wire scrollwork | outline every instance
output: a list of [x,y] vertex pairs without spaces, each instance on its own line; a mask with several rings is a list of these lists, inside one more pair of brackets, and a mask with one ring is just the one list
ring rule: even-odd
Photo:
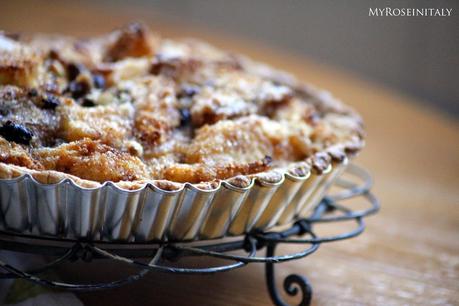
[[[301,300],[298,305],[302,306],[309,305],[311,301],[312,297],[312,288],[307,278],[303,276],[296,274],[290,274],[284,279],[283,286],[284,291],[290,296],[294,297],[294,296],[298,295],[299,291],[301,292]],[[272,263],[266,263],[265,267],[266,279],[269,294],[271,299],[275,305],[282,306],[288,306],[289,304],[284,301],[281,296],[277,288],[275,281],[275,265]],[[267,247],[267,256],[274,256],[276,244],[272,244]]]
[[[56,259],[38,268],[26,271],[22,271],[0,260],[0,266],[5,272],[0,274],[0,279],[13,278],[21,278],[44,286],[75,291],[88,291],[101,290],[119,287],[139,280],[150,272],[162,272],[180,274],[208,274],[222,272],[244,267],[251,263],[265,263],[266,282],[271,299],[275,305],[288,305],[277,288],[275,280],[275,265],[284,262],[303,258],[315,252],[321,244],[347,239],[357,236],[365,230],[363,218],[379,211],[379,203],[376,197],[369,192],[372,184],[370,175],[364,170],[351,164],[347,173],[360,179],[360,184],[342,178],[338,180],[336,184],[343,188],[341,192],[327,196],[316,208],[309,218],[299,220],[289,228],[283,231],[259,233],[250,233],[243,237],[230,242],[220,241],[211,241],[207,244],[201,244],[197,246],[192,243],[171,244],[147,244],[140,248],[130,248],[121,252],[116,250],[116,247],[109,248],[105,245],[98,245],[87,242],[76,242],[56,247],[44,247],[50,240],[41,240],[37,238],[23,237],[25,242],[18,241],[16,235],[12,238],[6,233],[0,233],[0,249],[7,249],[33,253],[38,253],[51,249],[58,255]],[[39,278],[40,273],[57,267],[66,262],[71,263],[78,259],[88,261],[99,258],[110,260],[116,263],[126,264],[139,268],[139,272],[121,279],[104,283],[70,283]],[[309,305],[312,297],[312,288],[306,277],[296,274],[290,274],[283,280],[283,288],[286,295],[301,298],[299,305]],[[219,266],[196,268],[179,267],[169,264],[173,259],[177,261],[184,257],[191,256],[208,256],[231,262]],[[355,228],[345,233],[329,236],[318,236],[313,230],[314,224],[318,223],[355,221]],[[338,203],[339,201],[358,197],[363,198],[369,206],[365,209],[356,211]],[[275,255],[276,246],[283,244],[291,244],[304,246],[302,250],[295,253]],[[145,257],[152,258],[147,262],[143,262],[133,259],[137,257]],[[266,248],[265,256],[257,255],[258,250]],[[243,250],[245,255],[236,255],[231,252]],[[54,244],[59,244],[64,242],[56,240]]]

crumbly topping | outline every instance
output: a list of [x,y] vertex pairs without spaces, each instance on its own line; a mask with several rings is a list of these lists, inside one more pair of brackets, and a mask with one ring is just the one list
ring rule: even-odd
[[362,122],[356,114],[327,93],[300,84],[292,77],[244,57],[220,50],[203,42],[188,39],[174,40],[162,38],[140,24],[131,24],[104,36],[81,40],[69,37],[42,35],[14,40],[0,33],[0,163],[24,167],[49,180],[49,173],[57,173],[95,182],[114,181],[125,185],[130,183],[141,185],[154,179],[158,187],[168,190],[180,188],[176,183],[190,182],[204,189],[212,188],[219,180],[232,178],[227,182],[242,187],[248,186],[255,176],[271,184],[282,179],[282,168],[297,176],[306,176],[310,169],[320,172],[326,169],[332,160],[341,161],[349,154],[358,151],[363,145]]

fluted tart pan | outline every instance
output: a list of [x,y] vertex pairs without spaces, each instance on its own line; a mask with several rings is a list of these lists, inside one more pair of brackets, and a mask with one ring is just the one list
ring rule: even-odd
[[0,179],[0,230],[35,236],[96,241],[136,242],[202,240],[241,235],[254,230],[265,230],[278,225],[288,224],[301,217],[306,217],[314,206],[318,204],[336,177],[344,170],[348,163],[348,157],[341,160],[332,160],[320,170],[306,165],[301,171],[280,171],[253,176],[247,186],[237,186],[230,180],[222,181],[211,187],[202,188],[198,185],[186,183],[173,190],[161,188],[160,184],[149,182],[135,190],[128,190],[114,183],[108,182],[94,188],[83,187],[68,177],[57,183],[52,184],[40,182],[30,173],[7,179]]

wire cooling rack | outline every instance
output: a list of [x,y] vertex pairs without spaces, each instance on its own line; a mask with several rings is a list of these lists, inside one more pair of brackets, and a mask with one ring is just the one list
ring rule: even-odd
[[[277,305],[287,305],[275,283],[275,266],[283,262],[301,259],[315,252],[321,244],[352,238],[362,233],[365,228],[364,218],[379,211],[379,201],[370,191],[372,180],[368,172],[354,165],[350,165],[344,176],[336,181],[335,186],[339,191],[325,197],[315,209],[309,218],[301,219],[289,227],[266,232],[253,232],[237,238],[204,241],[157,243],[93,243],[89,241],[76,241],[19,235],[12,233],[0,232],[0,249],[27,253],[32,256],[38,254],[52,256],[53,260],[42,266],[28,271],[22,271],[0,260],[0,266],[5,272],[0,274],[0,279],[19,278],[41,285],[60,289],[76,291],[91,291],[115,288],[138,281],[148,273],[157,272],[180,274],[209,274],[222,272],[244,267],[249,264],[264,264],[267,288],[272,301]],[[102,259],[133,266],[139,269],[137,273],[118,280],[96,284],[90,280],[86,283],[73,283],[51,280],[40,277],[40,273],[57,268],[61,264],[74,262],[78,259],[87,262],[98,259]],[[284,279],[283,288],[287,295],[295,296],[301,293],[299,305],[309,305],[312,297],[312,287],[306,277],[298,274],[291,274]],[[336,223],[350,221],[355,223],[354,229],[344,233],[328,236],[316,234],[312,227],[320,223]],[[217,258],[229,262],[218,266],[195,268],[180,267],[176,264],[185,257],[204,256]],[[276,256],[276,247],[285,244],[295,244],[301,247],[301,251]],[[350,204],[358,201],[366,207],[358,209],[352,209]],[[265,255],[259,255],[264,248],[266,250]],[[139,260],[147,258],[147,261]],[[239,251],[238,255],[233,253]]]

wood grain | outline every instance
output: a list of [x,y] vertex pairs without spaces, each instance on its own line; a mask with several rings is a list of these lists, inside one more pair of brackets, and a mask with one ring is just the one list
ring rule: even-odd
[[[374,191],[383,204],[380,214],[367,220],[368,228],[358,239],[322,246],[317,253],[303,260],[279,265],[277,271],[279,280],[291,273],[301,273],[308,276],[314,288],[313,305],[350,305],[361,304],[394,305],[405,304],[458,305],[459,298],[459,124],[424,107],[409,98],[382,86],[358,78],[347,72],[343,72],[295,55],[285,50],[276,50],[253,41],[248,41],[167,20],[157,13],[137,8],[126,9],[122,5],[107,7],[94,5],[84,7],[68,2],[39,2],[23,1],[16,3],[2,3],[0,11],[0,28],[11,31],[29,31],[58,32],[81,35],[102,33],[127,21],[141,19],[166,36],[193,36],[205,39],[223,48],[245,53],[255,58],[291,72],[301,79],[328,89],[359,111],[365,120],[368,134],[367,146],[357,162],[369,169],[376,180]],[[251,265],[244,269],[211,276],[181,276],[162,274],[150,274],[138,283],[114,291],[78,294],[86,305],[266,305],[270,303],[265,287],[263,265]],[[129,268],[98,263],[89,265],[82,264],[64,267],[60,273],[72,274],[74,279],[96,278],[103,279],[129,272]]]

